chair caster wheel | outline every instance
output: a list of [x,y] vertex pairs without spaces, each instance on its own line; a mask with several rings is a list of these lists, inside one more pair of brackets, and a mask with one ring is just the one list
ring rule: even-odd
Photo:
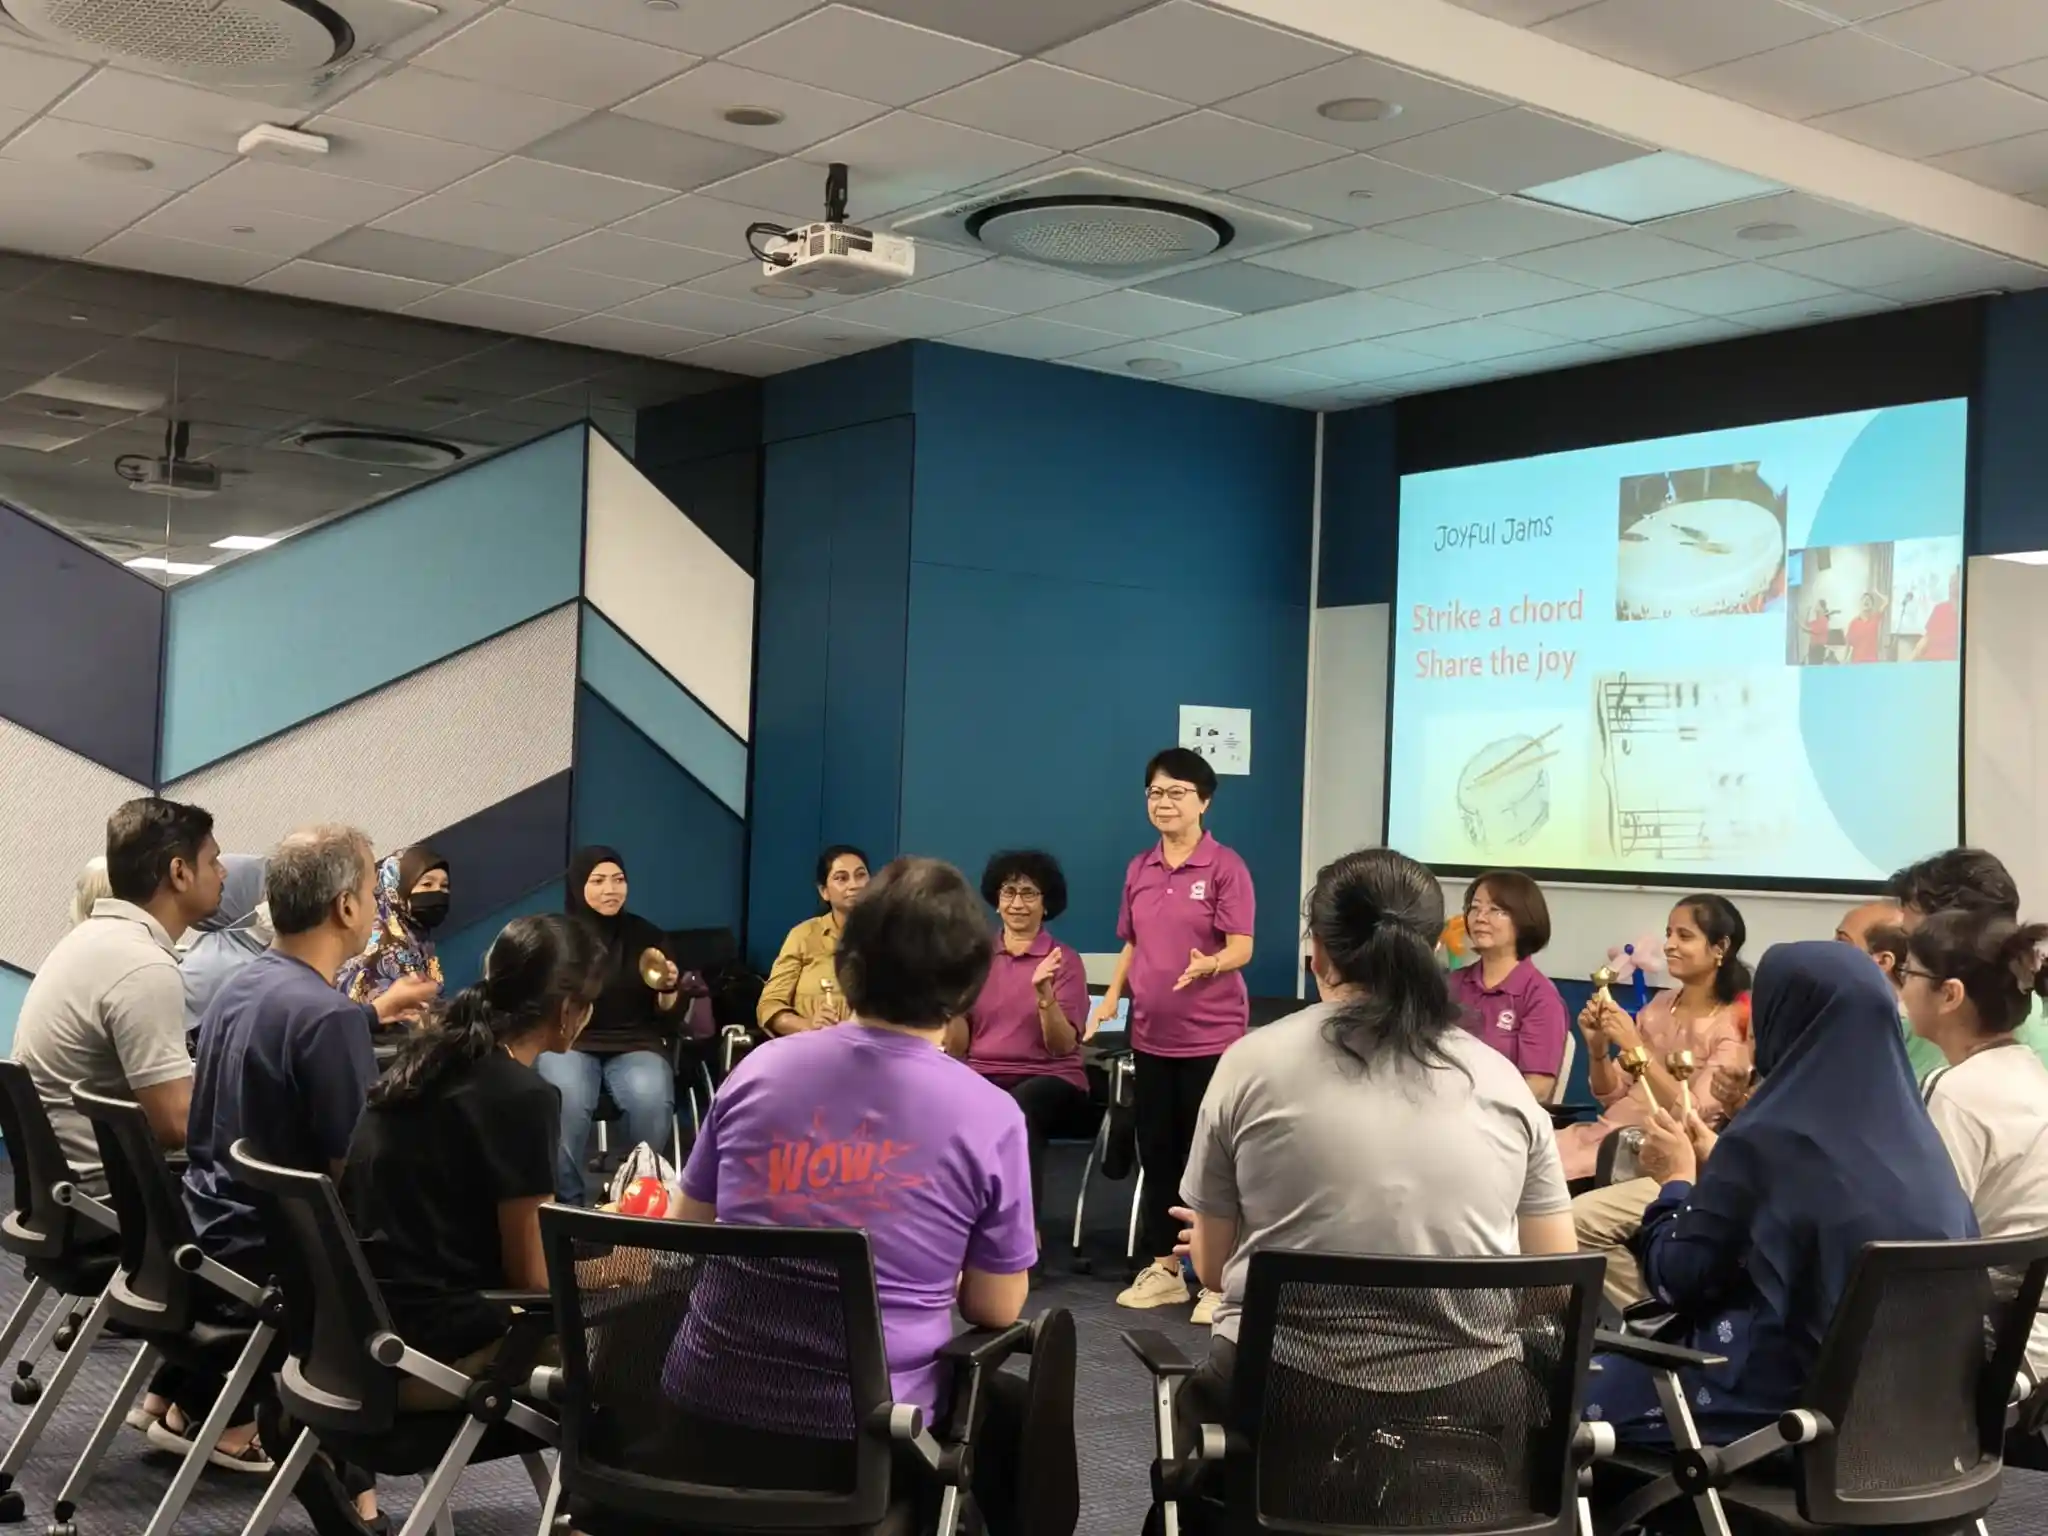
[[1072,1262],[1071,1269],[1074,1274],[1084,1276],[1094,1275],[1095,1265],[1091,1258],[1077,1255]]
[[78,1536],[78,1529],[75,1523],[70,1521],[53,1522],[46,1527],[46,1536]]
[[24,1495],[18,1490],[10,1489],[0,1494],[0,1524],[12,1524],[19,1523],[25,1519],[26,1511]]
[[42,1384],[34,1375],[18,1377],[10,1384],[10,1397],[15,1404],[27,1406],[36,1403],[42,1395]]
[[75,1340],[80,1329],[75,1317],[67,1320],[56,1329],[52,1337],[52,1343],[58,1351],[67,1351]]

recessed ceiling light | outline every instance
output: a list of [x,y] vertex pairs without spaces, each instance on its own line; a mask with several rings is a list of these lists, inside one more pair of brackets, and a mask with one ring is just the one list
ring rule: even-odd
[[464,402],[462,398],[455,395],[443,393],[423,394],[420,398],[423,403],[439,406],[461,406]]
[[1581,174],[1522,189],[1517,197],[1622,223],[1636,224],[1733,203],[1785,190],[1780,184],[1712,163],[1670,151],[1657,151]]
[[813,296],[813,291],[801,285],[789,282],[771,280],[755,285],[751,291],[760,296],[776,299],[806,299]]
[[1346,194],[1349,198],[1362,201],[1372,199],[1375,194],[1371,190],[1360,188],[1353,188]]
[[230,232],[237,235],[250,235],[256,232],[255,226],[246,225],[237,225],[231,227]]
[[1778,221],[1764,221],[1741,226],[1736,232],[1738,239],[1756,242],[1774,242],[1795,238],[1803,232],[1793,223]]
[[83,313],[71,313],[68,318],[73,322],[84,323],[90,321],[90,315]]
[[124,173],[137,173],[146,172],[155,168],[155,162],[147,157],[125,152],[108,150],[90,150],[79,153],[76,158],[79,162],[100,170]]
[[47,410],[45,414],[50,417],[61,420],[83,420],[84,413],[76,408],[66,407],[55,407]]
[[139,557],[125,562],[126,567],[138,570],[157,571],[170,575],[197,575],[213,569],[210,564],[203,564],[172,561],[159,557]]
[[216,549],[238,551],[252,551],[266,549],[279,542],[277,538],[271,537],[243,535],[230,535],[212,543],[211,547]]
[[767,127],[776,125],[784,121],[785,115],[782,111],[770,107],[746,105],[726,109],[722,114],[724,121],[735,126],[750,127]]
[[1317,106],[1318,115],[1330,121],[1354,123],[1387,121],[1397,117],[1403,110],[1399,103],[1372,97],[1349,97],[1327,101]]
[[1178,362],[1170,359],[1148,356],[1141,356],[1127,360],[1125,365],[1128,370],[1148,377],[1164,377],[1178,373],[1182,367]]
[[680,9],[679,0],[643,0],[644,8],[650,11],[666,13],[673,13]]

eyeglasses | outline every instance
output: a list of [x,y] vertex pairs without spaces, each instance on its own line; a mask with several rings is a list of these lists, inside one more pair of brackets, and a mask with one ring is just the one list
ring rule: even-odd
[[1155,803],[1164,800],[1178,805],[1195,794],[1195,790],[1183,785],[1175,785],[1163,787],[1157,786],[1147,788],[1145,797],[1148,803]]
[[1007,885],[1000,888],[998,894],[1000,901],[1004,904],[1015,902],[1026,904],[1042,900],[1042,892],[1035,887],[1018,885]]
[[1506,917],[1510,915],[1505,909],[1482,902],[1476,902],[1464,908],[1467,918],[1497,918]]
[[1912,967],[1908,965],[1901,965],[1898,970],[1901,980],[1912,977],[1918,977],[1927,981],[1936,986],[1942,985],[1946,979],[1926,970]]

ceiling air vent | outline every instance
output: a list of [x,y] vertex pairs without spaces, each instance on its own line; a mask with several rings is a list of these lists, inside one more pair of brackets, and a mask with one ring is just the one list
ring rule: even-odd
[[436,473],[489,451],[484,446],[440,436],[348,425],[344,423],[316,422],[292,431],[274,447],[349,463]]
[[0,14],[31,36],[71,51],[143,71],[223,89],[275,87],[312,81],[438,18],[438,7],[415,0],[0,0]]
[[1237,258],[1315,234],[1317,225],[1216,196],[1091,168],[1070,168],[995,189],[908,217],[892,226],[898,234],[984,252],[992,252],[1067,270],[1117,278],[1149,276],[1224,253]]

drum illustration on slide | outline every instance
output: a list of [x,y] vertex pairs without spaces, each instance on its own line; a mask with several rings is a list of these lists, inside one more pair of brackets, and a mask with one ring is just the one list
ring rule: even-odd
[[1547,743],[1560,727],[1553,727],[1539,735],[1515,734],[1492,740],[1470,756],[1459,776],[1456,801],[1467,838],[1479,850],[1519,846],[1528,842],[1548,822],[1551,809],[1551,780],[1547,763],[1557,754]]

